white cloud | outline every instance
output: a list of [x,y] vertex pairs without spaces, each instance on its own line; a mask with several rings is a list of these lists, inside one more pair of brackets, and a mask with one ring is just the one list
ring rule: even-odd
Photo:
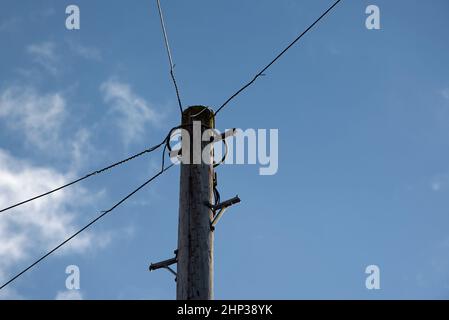
[[94,148],[93,147],[90,140],[91,136],[90,131],[85,128],[80,128],[76,133],[74,137],[71,142],[72,152],[72,171],[78,171],[84,164],[88,162],[89,156],[92,152]]
[[101,61],[102,59],[102,55],[100,50],[94,47],[91,47],[83,45],[79,43],[76,43],[72,41],[68,41],[69,49],[70,49],[72,53],[83,58],[87,60],[97,61]]
[[43,67],[49,72],[54,75],[58,74],[59,70],[58,66],[59,64],[59,58],[56,52],[56,44],[52,42],[44,42],[36,44],[32,44],[27,47],[27,52],[32,56],[34,61],[39,64]]
[[62,291],[58,292],[55,298],[55,300],[83,300],[83,296],[81,292],[78,290],[68,290],[66,291]]
[[[24,298],[23,296],[18,293],[17,292],[17,291],[11,288],[3,288],[0,292],[0,300],[23,300]],[[1,274],[0,277],[1,279]]]
[[27,51],[31,54],[38,58],[43,58],[47,60],[51,60],[52,61],[57,60],[57,57],[55,51],[56,45],[52,42],[41,42],[43,43],[36,44],[32,44],[27,47]]
[[433,181],[431,184],[431,189],[436,192],[440,190],[441,188],[441,183],[438,181]]
[[[66,109],[66,101],[61,93],[43,94],[32,88],[26,87],[14,87],[0,92],[0,118],[7,129],[18,132],[25,137],[26,145],[30,145],[33,149],[37,147],[59,158],[71,158],[68,172],[64,175],[54,168],[46,166],[42,167],[15,157],[7,151],[0,148],[0,209],[58,187],[79,176],[78,172],[91,153],[90,132],[85,128],[79,128],[74,135],[63,137],[62,133],[68,113]],[[48,196],[0,214],[0,282],[2,282],[47,250],[51,249],[79,229],[78,213],[102,197],[104,192],[92,193],[73,185],[70,189],[62,190]],[[55,253],[57,255],[78,252],[79,253],[107,246],[111,242],[112,233],[108,232],[96,233],[88,230],[78,236]],[[17,297],[15,291],[2,292],[0,299],[13,299]]]
[[65,117],[65,109],[66,103],[64,98],[60,93],[56,93],[41,95],[31,88],[23,88],[18,87],[5,89],[0,95],[0,118],[7,120],[7,126],[11,128],[20,130],[25,136],[28,142],[42,149],[56,144],[59,138],[60,128]]
[[447,188],[446,187],[449,181],[449,174],[447,173],[442,173],[444,174],[440,174],[433,177],[430,182],[430,187],[434,192],[438,192],[443,190]]
[[146,125],[149,124],[158,125],[161,119],[161,117],[147,101],[133,92],[131,88],[128,84],[114,80],[110,80],[103,83],[100,88],[103,94],[104,101],[111,104],[112,111],[119,114],[117,118],[117,124],[119,125],[125,144],[129,144],[133,142],[138,141],[144,136]]
[[[76,213],[86,204],[93,202],[97,198],[85,190],[74,186],[68,191],[63,190],[46,197],[37,200],[0,214],[0,280],[6,280],[6,276],[11,274],[13,266],[15,273],[19,268],[20,262],[28,261],[43,251],[52,248],[73,233],[76,229]],[[63,175],[51,168],[34,166],[27,162],[14,157],[0,148],[0,207],[3,208],[59,186],[68,182],[68,176]],[[109,244],[110,236],[103,234],[98,235],[87,232],[74,239],[58,253],[77,252],[84,252],[89,249],[101,247]]]
[[44,94],[31,87],[10,87],[0,93],[0,120],[4,120],[4,126],[24,136],[25,146],[29,147],[34,150],[38,149],[47,153],[53,157],[66,158],[71,158],[70,172],[77,172],[88,160],[94,149],[91,143],[91,135],[90,130],[84,127],[77,129],[74,134],[70,132],[68,136],[63,137],[66,120],[70,118],[66,100],[61,92]]

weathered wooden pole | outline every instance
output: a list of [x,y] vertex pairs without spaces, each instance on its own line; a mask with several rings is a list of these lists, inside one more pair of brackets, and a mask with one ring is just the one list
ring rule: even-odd
[[[214,237],[211,228],[211,222],[213,218],[213,212],[207,205],[213,203],[213,177],[214,173],[212,148],[208,149],[211,140],[206,137],[203,142],[202,136],[205,130],[214,128],[214,116],[211,110],[203,106],[192,106],[184,111],[182,117],[182,159],[180,179],[179,217],[178,236],[177,271],[177,300],[208,300],[213,299],[213,250]],[[204,149],[209,162],[204,161],[202,155]]]

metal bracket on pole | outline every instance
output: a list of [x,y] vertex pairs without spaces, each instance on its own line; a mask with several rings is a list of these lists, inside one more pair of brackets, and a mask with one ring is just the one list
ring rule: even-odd
[[241,200],[237,194],[235,197],[225,201],[221,202],[215,205],[209,204],[208,203],[209,208],[214,211],[220,210],[224,208],[227,208],[233,205],[241,202]]
[[224,213],[229,207],[233,205],[241,202],[241,200],[238,196],[235,196],[235,197],[225,201],[219,203],[215,205],[210,204],[210,203],[207,204],[208,206],[214,213],[218,211],[218,213],[214,215],[214,217],[212,221],[211,222],[211,228],[213,232],[215,230],[215,226],[221,218]]
[[175,276],[175,282],[176,280],[177,274],[170,266],[177,263],[177,254],[178,250],[175,250],[175,258],[170,259],[166,260],[156,263],[152,263],[149,268],[150,272],[153,271],[160,269],[165,269],[167,270]]

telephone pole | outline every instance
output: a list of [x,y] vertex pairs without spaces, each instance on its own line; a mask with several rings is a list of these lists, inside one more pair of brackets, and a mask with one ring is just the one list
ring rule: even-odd
[[[215,116],[212,110],[203,106],[192,106],[183,111],[181,128],[181,148],[177,150],[170,150],[170,157],[181,159],[179,210],[178,241],[178,247],[173,258],[156,263],[152,263],[149,267],[150,271],[166,269],[176,276],[177,290],[176,296],[178,300],[213,300],[214,238],[213,233],[217,224],[227,209],[240,201],[238,196],[224,201],[220,201],[220,195],[217,189],[217,178],[214,168],[222,163],[226,157],[226,153],[219,164],[214,162],[214,154],[213,143],[220,142],[226,144],[226,138],[236,135],[236,129],[231,129],[219,135],[215,130]],[[177,272],[170,267],[177,263]]]
[[182,117],[182,157],[180,181],[179,216],[177,262],[177,300],[208,300],[213,299],[213,264],[214,238],[211,223],[215,215],[210,207],[213,202],[213,183],[214,179],[213,156],[212,148],[208,151],[206,156],[210,159],[209,164],[203,162],[202,153],[211,140],[202,142],[203,132],[208,129],[214,129],[214,116],[212,111],[206,107],[200,106],[193,106],[184,111]]

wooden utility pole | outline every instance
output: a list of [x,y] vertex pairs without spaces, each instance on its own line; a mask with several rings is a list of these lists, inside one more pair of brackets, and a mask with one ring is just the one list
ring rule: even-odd
[[[224,201],[220,201],[220,195],[217,189],[217,181],[214,168],[222,163],[227,155],[218,163],[214,163],[213,144],[221,141],[226,145],[225,139],[235,135],[237,129],[232,129],[220,134],[215,131],[215,116],[212,110],[203,106],[193,106],[183,111],[181,129],[182,144],[180,149],[172,150],[169,146],[171,158],[180,157],[181,161],[179,209],[178,248],[175,252],[174,258],[151,264],[148,270],[166,269],[176,276],[177,286],[177,300],[213,300],[214,238],[213,231],[224,213],[227,209],[240,201],[238,196]],[[169,266],[177,264],[177,273]]]
[[[213,218],[213,212],[208,205],[213,203],[213,180],[214,172],[212,147],[206,156],[210,158],[209,165],[202,160],[202,153],[211,140],[202,142],[202,133],[209,128],[214,128],[214,117],[211,110],[203,106],[194,106],[184,110],[182,118],[182,159],[180,181],[179,218],[177,262],[177,300],[208,300],[213,299],[213,250],[214,238],[211,226]],[[184,163],[187,158],[190,163]]]

